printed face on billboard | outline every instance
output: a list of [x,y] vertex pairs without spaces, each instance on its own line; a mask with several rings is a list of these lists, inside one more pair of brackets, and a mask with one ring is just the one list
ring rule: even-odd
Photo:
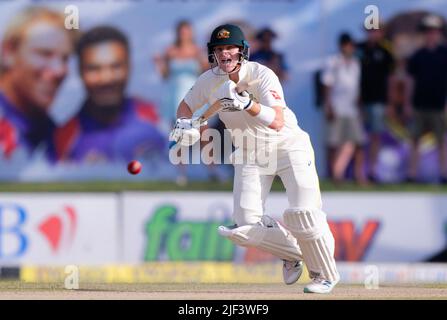
[[108,41],[90,46],[84,49],[81,55],[81,75],[90,100],[98,107],[102,107],[115,106],[120,104],[124,96],[124,92],[129,74],[129,70],[128,53],[124,45],[116,41]]
[[11,77],[9,78],[19,100],[26,108],[37,108],[42,111],[47,112],[52,103],[61,84],[68,72],[68,60],[72,48],[69,36],[67,31],[53,21],[48,20],[37,20],[27,25],[22,31],[20,38],[15,46],[11,45],[6,45],[5,52],[5,59],[9,62],[8,67]]

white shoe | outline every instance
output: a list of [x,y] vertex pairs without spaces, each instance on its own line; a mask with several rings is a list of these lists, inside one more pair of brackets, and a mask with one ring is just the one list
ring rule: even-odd
[[311,293],[326,294],[330,293],[337,283],[339,281],[333,281],[333,282],[320,278],[314,278],[311,283],[307,285],[304,289],[304,293]]
[[283,277],[285,284],[290,285],[294,284],[300,277],[303,271],[303,262],[301,261],[291,261],[283,260]]

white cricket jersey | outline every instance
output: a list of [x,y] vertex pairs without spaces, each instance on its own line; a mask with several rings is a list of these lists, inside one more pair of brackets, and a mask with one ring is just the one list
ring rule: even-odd
[[[271,69],[256,62],[249,61],[242,64],[239,74],[239,82],[244,81],[249,82],[257,79],[261,79],[261,81],[247,89],[255,101],[267,107],[274,107],[279,106],[284,109],[284,126],[279,132],[270,128],[245,111],[233,112],[218,112],[219,116],[227,128],[233,131],[237,129],[241,130],[245,133],[257,139],[261,139],[276,143],[283,142],[281,146],[291,149],[300,149],[300,140],[305,141],[308,136],[298,125],[296,117],[292,110],[287,107],[284,97],[282,87],[277,76]],[[214,72],[210,69],[202,74],[184,98],[184,100],[193,113],[207,103],[211,105],[215,100],[212,95],[220,85],[229,79],[229,75],[219,75],[216,66]],[[233,142],[236,148],[241,147],[237,145],[237,140],[233,135]]]

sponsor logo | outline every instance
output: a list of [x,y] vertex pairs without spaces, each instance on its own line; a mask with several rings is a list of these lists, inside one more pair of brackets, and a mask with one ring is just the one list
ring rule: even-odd
[[335,239],[336,244],[335,251],[335,256],[337,260],[350,261],[363,261],[368,251],[378,234],[378,231],[380,227],[380,221],[376,220],[367,220],[362,229],[356,229],[355,223],[351,220],[342,220],[340,221],[329,221],[330,227]]
[[22,256],[26,251],[28,247],[28,238],[25,234],[22,229],[26,222],[27,218],[27,212],[22,206],[15,204],[0,204],[0,259],[13,259]]
[[69,206],[65,206],[61,211],[54,214],[48,216],[39,224],[38,229],[47,241],[53,253],[57,253],[63,244],[67,247],[71,246],[76,232],[77,226],[77,216],[75,210]]
[[232,224],[228,221],[177,221],[178,208],[172,205],[164,205],[157,208],[151,216],[145,227],[146,237],[146,247],[144,257],[145,261],[169,260],[174,261],[208,261],[212,260],[217,261],[232,261],[235,251],[234,245],[228,240],[218,235],[217,229],[219,225],[227,225]]
[[29,247],[30,239],[29,232],[37,231],[46,241],[51,251],[55,254],[59,253],[61,248],[68,248],[73,243],[77,228],[77,215],[73,207],[69,206],[65,206],[59,211],[53,214],[47,215],[37,224],[36,229],[27,229],[26,225],[29,219],[29,214],[23,205],[11,203],[2,203],[0,206],[0,259],[12,259],[19,258],[26,254]]
[[[161,260],[180,261],[231,261],[236,259],[237,251],[241,253],[240,257],[245,262],[258,262],[277,261],[276,257],[253,247],[242,248],[234,245],[231,241],[218,235],[217,231],[218,225],[231,225],[231,221],[178,221],[178,208],[173,205],[164,205],[155,209],[145,226],[146,242],[144,261],[157,261]],[[355,221],[350,220],[328,221],[336,242],[335,256],[338,261],[363,261],[378,235],[381,224],[379,220],[367,220],[363,226],[356,225]]]

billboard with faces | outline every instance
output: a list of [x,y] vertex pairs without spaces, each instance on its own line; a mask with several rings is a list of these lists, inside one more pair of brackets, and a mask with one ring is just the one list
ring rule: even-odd
[[[0,93],[0,180],[19,181],[61,181],[115,179],[175,180],[179,172],[170,162],[168,154],[168,134],[173,125],[176,108],[199,74],[208,68],[206,44],[213,29],[219,24],[231,22],[240,26],[246,35],[252,56],[268,41],[281,59],[268,60],[257,53],[259,61],[276,71],[283,85],[287,104],[297,115],[299,125],[310,134],[318,159],[319,173],[325,174],[325,149],[324,118],[321,110],[315,107],[313,74],[323,66],[326,58],[337,50],[336,39],[341,30],[347,30],[359,41],[365,37],[362,27],[366,17],[367,1],[254,1],[232,1],[231,5],[209,0],[187,1],[130,0],[120,1],[76,1],[27,0],[23,1],[1,1],[0,7],[1,70]],[[408,140],[391,129],[391,137],[384,137],[384,147],[378,157],[379,178],[383,181],[397,181],[403,178],[408,151]],[[445,1],[431,2],[415,1],[409,6],[406,1],[376,1],[380,15],[387,20],[407,11],[429,11],[447,15]],[[435,149],[429,135],[422,156],[429,165],[421,166],[425,180],[430,180],[437,175]],[[188,166],[187,173],[191,179],[208,179],[208,174],[203,165]],[[132,159],[141,160],[144,169],[139,176],[130,176],[125,168]],[[267,41],[257,33],[267,27],[271,31]],[[213,118],[212,127],[218,123]]]

